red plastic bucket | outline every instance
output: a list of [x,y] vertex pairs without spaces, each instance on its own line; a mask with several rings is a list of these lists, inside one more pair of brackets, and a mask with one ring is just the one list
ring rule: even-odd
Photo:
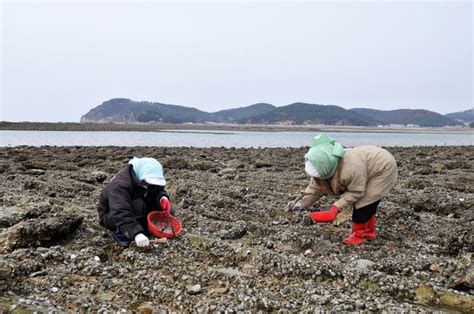
[[175,217],[170,215],[166,212],[160,211],[152,211],[147,215],[148,226],[149,230],[156,236],[160,238],[173,238],[180,234],[182,230],[182,226],[179,220]]

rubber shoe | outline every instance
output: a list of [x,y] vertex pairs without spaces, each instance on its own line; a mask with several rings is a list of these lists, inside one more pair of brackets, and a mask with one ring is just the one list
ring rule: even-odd
[[364,235],[364,238],[370,241],[372,241],[376,239],[376,217],[374,214],[369,220],[367,223]]
[[367,223],[353,223],[352,228],[352,234],[348,237],[343,240],[343,243],[349,245],[362,245],[364,242],[364,235]]

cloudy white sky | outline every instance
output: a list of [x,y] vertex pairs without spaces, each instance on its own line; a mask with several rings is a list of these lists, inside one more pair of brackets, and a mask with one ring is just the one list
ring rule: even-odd
[[389,110],[401,108],[421,108],[443,113],[465,110],[473,106],[473,5],[471,1],[375,2],[333,2],[196,2],[131,2],[5,1],[1,2],[1,103],[0,120],[15,121],[79,121],[80,117],[92,108],[111,98],[120,97],[196,107],[207,112],[265,102],[280,106],[299,101],[318,104],[334,104],[347,108],[362,107]]

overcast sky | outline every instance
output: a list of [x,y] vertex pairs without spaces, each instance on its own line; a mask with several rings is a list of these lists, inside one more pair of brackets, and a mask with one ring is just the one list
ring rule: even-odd
[[296,102],[339,105],[345,108],[363,107],[387,110],[403,108],[421,108],[443,113],[465,110],[473,107],[473,7],[471,1],[431,2],[301,2],[297,3],[245,2],[172,2],[38,2],[1,1],[1,104],[0,121],[78,121],[82,115],[108,99],[122,97],[140,101],[149,101],[191,106],[208,112],[265,102],[280,106]]

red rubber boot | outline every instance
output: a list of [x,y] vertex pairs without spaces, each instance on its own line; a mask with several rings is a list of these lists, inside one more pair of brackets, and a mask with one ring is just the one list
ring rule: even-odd
[[372,241],[376,239],[376,215],[373,215],[369,220],[367,223],[364,235],[364,238],[368,240]]
[[364,235],[367,223],[353,223],[352,226],[352,234],[348,237],[343,240],[343,243],[349,245],[360,245],[364,243]]

